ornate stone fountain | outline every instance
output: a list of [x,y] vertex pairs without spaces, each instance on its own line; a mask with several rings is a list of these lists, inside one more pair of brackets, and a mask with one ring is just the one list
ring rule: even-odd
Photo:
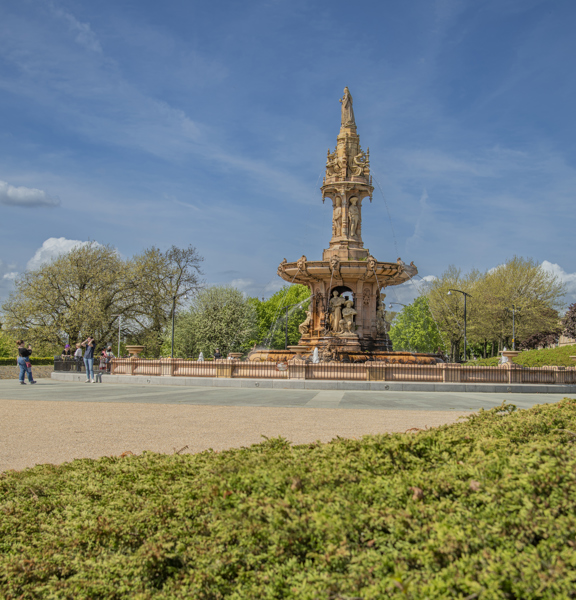
[[296,353],[292,350],[256,350],[250,354],[249,360],[289,360],[296,355],[306,357],[317,347],[322,360],[349,360],[355,362],[370,360],[384,360],[391,362],[435,363],[441,361],[433,355],[394,352],[388,335],[389,325],[385,320],[384,288],[405,283],[419,272],[413,263],[407,265],[399,258],[394,262],[381,262],[375,259],[364,245],[362,238],[362,203],[368,198],[372,201],[373,188],[369,160],[369,150],[362,150],[355,120],[351,94],[346,86],[341,103],[341,126],[334,152],[328,151],[325,177],[321,188],[323,202],[328,198],[332,204],[332,236],[328,248],[323,251],[322,260],[311,261],[304,256],[294,262],[283,260],[278,269],[278,275],[287,282],[305,285],[311,289],[311,300],[306,319],[299,327],[302,336],[298,345],[304,347]]

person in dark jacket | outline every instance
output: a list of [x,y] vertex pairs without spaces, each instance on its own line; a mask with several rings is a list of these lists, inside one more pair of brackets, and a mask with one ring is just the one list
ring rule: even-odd
[[217,347],[213,355],[213,356],[215,360],[218,360],[222,358],[222,354],[221,354],[219,349]]
[[26,372],[28,375],[28,379],[30,384],[35,384],[36,382],[33,378],[32,374],[31,365],[29,358],[32,353],[32,348],[29,344],[27,349],[24,343],[21,339],[17,341],[18,349],[18,356],[17,363],[20,368],[20,372],[19,377],[20,384],[25,385],[25,378]]

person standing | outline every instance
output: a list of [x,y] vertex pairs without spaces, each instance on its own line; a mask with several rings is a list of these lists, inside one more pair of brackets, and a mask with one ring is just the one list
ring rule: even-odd
[[80,343],[76,343],[76,349],[74,354],[74,358],[76,363],[76,371],[79,372],[81,371],[81,365],[83,357],[82,353],[82,349]]
[[95,343],[94,339],[90,336],[80,345],[86,347],[84,355],[84,361],[86,369],[86,374],[87,378],[85,383],[96,383],[94,376],[94,372],[93,368],[94,362],[94,353]]
[[18,356],[17,363],[20,368],[20,372],[19,377],[20,384],[25,385],[25,378],[26,372],[28,375],[28,379],[30,384],[34,384],[37,382],[33,379],[31,367],[31,363],[29,358],[32,353],[32,348],[29,344],[27,349],[22,340],[17,340],[18,350]]
[[72,355],[71,354],[70,344],[66,344],[64,349],[61,354],[62,358],[68,358]]
[[214,352],[213,356],[215,360],[218,360],[222,358],[222,354],[220,352],[219,348],[216,348],[215,352]]
[[112,346],[109,345],[106,350],[106,369],[107,373],[110,373],[111,369],[111,362],[114,357],[115,359],[115,355],[114,355],[112,350]]

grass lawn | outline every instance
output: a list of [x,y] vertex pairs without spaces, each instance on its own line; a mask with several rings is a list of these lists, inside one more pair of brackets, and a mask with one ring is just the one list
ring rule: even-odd
[[0,473],[0,598],[268,599],[279,598],[334,600],[397,598],[424,599],[576,599],[576,400],[566,400],[518,412],[510,405],[472,415],[461,423],[430,430],[294,446],[282,439],[270,439],[249,448],[192,455],[142,455],[76,461],[59,466],[45,465],[22,471]]
[[[570,356],[576,356],[576,345],[571,345],[562,347],[537,350],[530,350],[522,351],[514,360],[515,363],[527,367],[557,366],[576,367],[576,362],[570,359]],[[473,361],[467,361],[466,365],[474,365],[497,366],[500,357],[492,357],[494,358],[480,359]]]

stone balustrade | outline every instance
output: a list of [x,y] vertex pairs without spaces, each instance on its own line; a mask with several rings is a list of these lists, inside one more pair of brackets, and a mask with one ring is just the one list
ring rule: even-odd
[[177,377],[248,378],[317,380],[324,379],[358,381],[404,381],[450,383],[491,383],[512,384],[517,383],[544,384],[576,384],[576,367],[550,367],[526,368],[512,363],[496,367],[451,364],[423,365],[411,364],[398,364],[379,362],[368,362],[359,364],[341,363],[324,363],[314,364],[296,360],[285,363],[256,362],[235,360],[195,361],[169,358],[155,360],[151,359],[132,358],[128,359],[113,359],[111,366],[111,373],[117,375],[139,375]]

